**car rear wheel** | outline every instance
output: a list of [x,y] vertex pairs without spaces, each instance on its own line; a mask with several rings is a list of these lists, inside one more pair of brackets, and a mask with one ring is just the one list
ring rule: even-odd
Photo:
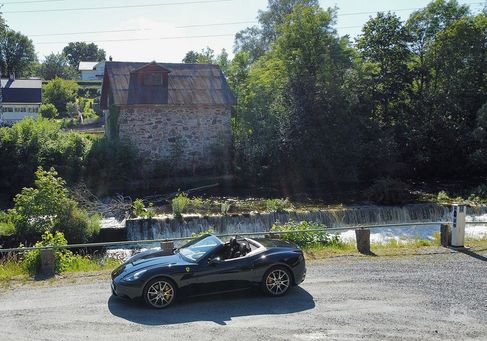
[[176,295],[176,290],[175,286],[171,280],[164,278],[157,278],[150,281],[146,286],[144,290],[144,299],[147,304],[152,307],[157,309],[161,309],[166,308],[174,302]]
[[290,273],[286,268],[282,267],[274,267],[267,271],[263,279],[262,288],[267,295],[276,297],[285,295],[288,291],[291,285],[291,277]]

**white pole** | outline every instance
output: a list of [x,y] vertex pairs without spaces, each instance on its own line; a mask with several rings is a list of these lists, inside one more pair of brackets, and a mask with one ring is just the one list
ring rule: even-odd
[[452,216],[453,220],[452,229],[452,236],[451,245],[454,247],[464,247],[465,232],[466,220],[466,205],[452,205],[452,211],[453,209]]

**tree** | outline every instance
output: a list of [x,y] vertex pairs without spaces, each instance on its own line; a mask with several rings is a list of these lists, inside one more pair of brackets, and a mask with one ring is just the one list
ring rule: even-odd
[[26,77],[31,74],[33,65],[37,60],[33,43],[28,37],[23,35],[19,32],[7,29],[0,37],[0,63],[2,74],[7,75],[14,74],[18,77]]
[[77,70],[81,61],[89,61],[93,62],[104,61],[106,58],[106,54],[104,50],[99,48],[96,44],[92,43],[78,42],[70,42],[65,48],[64,46],[63,52],[69,60],[69,64],[76,70]]
[[47,104],[42,104],[39,109],[39,113],[41,117],[50,119],[55,118],[58,116],[58,112],[56,108],[53,104],[49,103]]
[[182,61],[183,63],[190,64],[194,64],[198,63],[198,56],[199,54],[193,50],[189,51],[188,51]]
[[77,181],[81,176],[85,156],[90,148],[90,141],[79,133],[62,131],[61,123],[41,118],[37,119],[27,118],[22,120],[10,127],[0,128],[0,160],[9,160],[9,162],[0,162],[0,184],[1,192],[12,197],[24,187],[32,186],[34,179],[34,173],[39,166],[46,168],[54,167],[60,172],[61,176],[70,183]]
[[374,103],[373,108],[375,118],[386,127],[401,123],[404,101],[411,84],[411,74],[408,66],[411,59],[411,53],[408,46],[411,40],[409,33],[402,24],[400,18],[394,14],[380,12],[376,17],[369,20],[362,29],[362,34],[359,38],[357,46],[363,60],[363,66],[369,75],[369,83],[371,91],[371,99]]
[[14,199],[15,204],[14,208],[8,212],[13,218],[17,235],[29,241],[39,240],[42,234],[46,232],[54,232],[58,231],[63,232],[68,241],[74,243],[82,243],[87,241],[100,229],[99,222],[95,217],[89,217],[85,211],[78,207],[78,204],[70,197],[64,180],[58,176],[57,172],[52,168],[48,171],[44,171],[40,166],[35,174],[35,188],[24,188]]
[[267,11],[260,11],[258,16],[259,26],[254,26],[243,30],[237,33],[235,39],[234,52],[243,51],[247,52],[252,62],[256,60],[270,49],[272,43],[276,40],[277,36],[278,26],[282,24],[286,19],[286,16],[290,14],[297,5],[301,5],[307,7],[319,6],[319,0],[268,0]]
[[40,76],[45,80],[51,80],[57,77],[65,79],[74,79],[78,77],[76,70],[71,67],[67,58],[64,54],[60,53],[52,53],[47,56],[42,64],[41,64],[39,72]]
[[67,107],[68,103],[75,102],[76,100],[78,89],[79,87],[76,81],[70,80],[65,80],[61,78],[57,77],[48,82],[44,87],[43,102],[46,104],[50,103],[54,105],[62,118],[67,116]]
[[[266,178],[273,176],[288,190],[310,189],[322,181],[344,179],[342,168],[347,170],[347,179],[353,179],[356,175],[355,157],[360,144],[355,140],[359,136],[346,94],[342,91],[346,72],[351,66],[351,50],[346,39],[340,39],[332,27],[334,20],[334,11],[324,11],[317,6],[296,5],[293,10],[277,28],[277,39],[268,52],[258,59],[251,67],[247,75],[243,71],[241,75],[245,81],[245,85],[240,86],[239,104],[236,117],[235,135],[238,164],[249,177]],[[266,175],[262,170],[269,170]]]

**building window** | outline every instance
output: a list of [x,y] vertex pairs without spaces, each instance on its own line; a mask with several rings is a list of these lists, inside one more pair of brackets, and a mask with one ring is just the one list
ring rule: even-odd
[[163,83],[163,77],[161,72],[147,72],[149,73],[144,73],[144,85],[155,86],[162,85]]

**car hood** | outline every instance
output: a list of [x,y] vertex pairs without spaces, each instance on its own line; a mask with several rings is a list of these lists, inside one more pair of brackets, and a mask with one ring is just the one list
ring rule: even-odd
[[159,250],[151,250],[149,251],[143,252],[136,255],[127,260],[123,265],[116,269],[112,273],[112,278],[116,277],[123,273],[130,273],[147,268],[158,266],[166,266],[185,265],[190,264],[183,259],[179,253],[177,253],[170,255],[163,255],[163,252]]

